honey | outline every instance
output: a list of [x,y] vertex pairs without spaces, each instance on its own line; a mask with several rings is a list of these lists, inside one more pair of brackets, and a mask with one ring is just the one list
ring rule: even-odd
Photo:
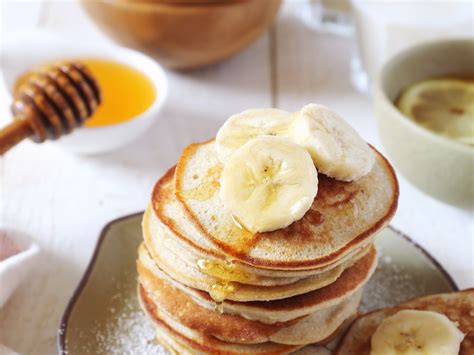
[[200,201],[204,201],[208,200],[213,197],[215,193],[219,190],[220,186],[220,177],[222,170],[222,165],[218,164],[207,171],[206,176],[202,177],[202,182],[197,186],[188,190],[184,191],[184,194],[187,198]]
[[[235,247],[243,254],[247,254],[257,240],[258,234],[253,233],[248,230],[238,221],[236,217],[232,215],[232,223],[226,224],[222,224],[216,223],[214,227],[215,229],[215,233],[222,236],[226,236],[226,242]],[[205,201],[211,199],[218,191],[220,187],[220,178],[223,166],[220,164],[217,165],[209,169],[204,176],[193,176],[193,179],[200,179],[200,183],[194,187],[183,191],[183,195],[188,199],[200,201]],[[237,271],[236,269],[232,270],[236,278]],[[217,217],[211,216],[212,220],[216,220]],[[229,271],[226,276],[230,276]],[[216,277],[218,275],[210,275]],[[239,277],[243,277],[241,274]]]
[[232,282],[217,282],[211,286],[210,291],[209,289],[209,294],[214,301],[218,303],[220,303],[227,299],[229,295],[233,294],[236,290],[236,284]]
[[257,276],[251,274],[245,271],[240,268],[235,264],[230,261],[225,261],[223,262],[204,259],[199,259],[197,264],[201,272],[208,275],[219,279],[225,281],[234,281],[244,283],[246,283],[257,280]]
[[[91,118],[85,122],[85,126],[90,127],[97,127],[115,124],[131,120],[147,110],[155,100],[157,94],[153,82],[142,72],[126,64],[111,60],[96,58],[82,58],[77,60],[85,65],[91,72],[98,82],[101,90],[102,100],[101,104]],[[23,83],[27,81],[29,77],[35,73],[35,68],[19,77],[14,86],[15,90]],[[55,63],[56,62],[41,64],[41,68]]]

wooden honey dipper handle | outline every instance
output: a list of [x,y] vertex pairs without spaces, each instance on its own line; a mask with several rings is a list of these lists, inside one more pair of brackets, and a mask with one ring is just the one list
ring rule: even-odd
[[57,139],[61,136],[69,133],[75,128],[80,126],[94,113],[101,101],[101,94],[97,82],[86,67],[76,62],[64,62],[33,73],[25,84],[21,85],[15,93],[12,108],[14,119],[12,123],[0,130],[0,154],[3,154],[25,138],[29,137],[39,144],[47,139]]
[[4,128],[0,130],[0,155],[2,155],[11,148],[24,139],[32,135],[33,132],[28,122],[24,120],[16,120]]

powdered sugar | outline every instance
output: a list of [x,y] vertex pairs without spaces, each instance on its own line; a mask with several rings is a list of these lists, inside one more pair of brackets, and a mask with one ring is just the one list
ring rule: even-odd
[[[398,243],[398,248],[393,248],[393,244],[387,242],[387,238],[383,243],[378,243],[379,262],[376,270],[371,279],[365,287],[361,304],[360,312],[364,313],[371,310],[378,309],[395,305],[419,296],[440,292],[446,292],[446,289],[440,287],[444,284],[436,277],[441,277],[440,273],[430,260],[408,240],[400,238],[396,238],[393,242]],[[432,272],[436,270],[439,272]]]
[[[155,336],[155,330],[151,322],[145,315],[141,309],[138,302],[135,284],[125,284],[117,281],[117,286],[110,298],[106,310],[101,310],[97,319],[93,321],[89,328],[83,330],[79,330],[77,335],[80,340],[80,353],[106,354],[135,355],[156,355],[167,354],[164,348],[157,343]],[[127,275],[121,280],[134,278],[133,276]],[[129,273],[134,273],[133,268]]]
[[125,307],[120,310],[113,308],[109,309],[111,317],[109,321],[104,328],[99,328],[96,334],[96,338],[100,349],[105,354],[115,354],[132,355],[145,354],[143,355],[165,354],[164,349],[155,341],[155,329],[139,308],[129,300],[126,302]]

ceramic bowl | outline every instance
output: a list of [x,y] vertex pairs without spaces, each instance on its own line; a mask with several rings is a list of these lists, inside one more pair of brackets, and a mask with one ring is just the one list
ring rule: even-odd
[[399,111],[394,103],[401,91],[410,84],[422,80],[442,75],[460,73],[472,73],[474,69],[474,40],[468,39],[455,39],[425,43],[411,48],[400,53],[387,62],[383,67],[375,89],[375,109],[380,136],[389,156],[397,169],[412,183],[426,193],[438,199],[463,208],[472,209],[474,205],[474,148],[435,133],[417,124]]
[[151,1],[142,0],[134,1],[112,0],[106,1],[82,0],[83,6],[92,19],[103,31],[120,44],[142,51],[152,56],[168,67],[182,69],[191,69],[217,62],[230,56],[247,46],[269,27],[277,13],[280,5],[281,0],[230,0],[212,1],[208,0],[194,1],[171,0]]
[[4,86],[4,94],[7,102],[11,102],[12,91],[16,80],[20,75],[35,66],[47,62],[59,59],[78,58],[100,58],[109,59],[127,64],[144,73],[153,83],[157,93],[155,101],[146,111],[134,118],[124,122],[98,127],[82,127],[75,130],[70,134],[60,138],[55,143],[72,152],[84,154],[96,154],[111,151],[127,144],[136,138],[150,127],[157,118],[158,114],[166,99],[168,87],[167,80],[163,69],[159,64],[147,56],[136,51],[113,45],[99,46],[90,45],[86,42],[72,41],[49,31],[41,30],[20,32],[2,45],[1,57]]

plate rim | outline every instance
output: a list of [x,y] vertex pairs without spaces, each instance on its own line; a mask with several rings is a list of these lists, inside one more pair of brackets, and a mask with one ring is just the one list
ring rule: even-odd
[[98,257],[99,252],[106,237],[110,229],[116,224],[128,219],[134,218],[143,215],[144,211],[141,211],[110,220],[101,230],[98,238],[95,244],[93,252],[88,264],[79,282],[68,301],[65,309],[61,317],[59,327],[57,331],[57,353],[61,355],[67,355],[68,353],[66,338],[68,323],[72,311],[83,291],[85,286],[87,283],[95,265]]
[[[82,293],[96,263],[100,249],[110,229],[116,224],[128,219],[134,218],[144,214],[144,210],[117,218],[110,221],[101,229],[99,236],[95,244],[93,252],[89,262],[78,284],[70,297],[61,317],[59,327],[57,333],[57,353],[61,355],[67,355],[68,353],[66,338],[69,319],[73,309]],[[433,257],[428,251],[406,234],[389,224],[383,229],[388,228],[411,244],[433,263],[434,266],[439,270],[453,290],[454,293],[460,290],[458,286],[452,277],[438,260]]]

